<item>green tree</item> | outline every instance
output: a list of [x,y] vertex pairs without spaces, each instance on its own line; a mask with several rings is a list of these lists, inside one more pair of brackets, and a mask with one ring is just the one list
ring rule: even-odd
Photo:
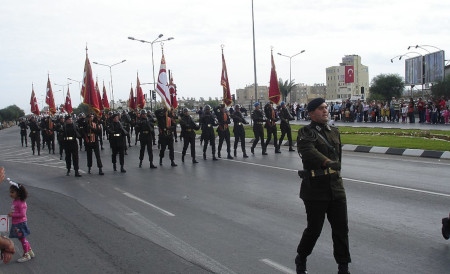
[[431,87],[431,93],[434,99],[435,98],[439,98],[442,96],[444,96],[448,98],[450,97],[450,75],[449,75],[441,82],[439,82],[435,84]]
[[15,105],[12,105],[0,110],[0,120],[3,121],[14,121],[21,117],[23,117],[25,114],[24,110],[20,109],[19,107]]
[[404,89],[404,83],[402,77],[398,74],[379,74],[372,79],[370,89],[371,99],[387,100],[388,101],[393,97],[400,98]]
[[290,80],[292,81],[286,80],[284,83],[283,80],[280,78],[279,77],[278,83],[280,91],[281,94],[284,101],[286,101],[287,96],[291,93],[292,89],[298,85],[296,84],[294,79]]

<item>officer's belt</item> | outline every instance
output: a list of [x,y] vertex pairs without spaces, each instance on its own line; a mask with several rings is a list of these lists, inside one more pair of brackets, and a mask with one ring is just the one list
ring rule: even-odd
[[315,177],[327,175],[337,173],[337,171],[333,169],[329,168],[325,168],[327,169],[310,170],[309,169],[310,175],[311,177]]
[[264,125],[263,124],[265,123],[263,122],[258,122],[256,124]]
[[186,132],[192,132],[194,130],[190,129],[185,129]]
[[120,134],[113,134],[114,137],[120,137],[122,135]]
[[207,124],[207,127],[211,127],[212,125],[211,124]]
[[32,131],[32,133],[36,133],[36,131]]
[[143,134],[148,134],[150,132],[148,131],[142,131]]
[[68,140],[73,140],[75,138],[73,137],[66,137],[63,139]]
[[242,123],[240,122],[238,122],[237,125],[242,125]]

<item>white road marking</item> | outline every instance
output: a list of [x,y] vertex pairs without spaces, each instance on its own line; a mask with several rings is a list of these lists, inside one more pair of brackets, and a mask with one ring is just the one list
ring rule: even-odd
[[156,209],[161,212],[165,215],[172,217],[173,217],[176,215],[159,207],[138,197],[134,195],[127,192],[125,192],[119,189],[120,188],[115,188],[115,189],[123,194],[128,197],[135,200],[145,204]]
[[260,261],[279,271],[283,273],[290,274],[295,274],[296,272],[290,269],[289,268],[275,262],[271,260],[266,258],[267,259],[261,259]]

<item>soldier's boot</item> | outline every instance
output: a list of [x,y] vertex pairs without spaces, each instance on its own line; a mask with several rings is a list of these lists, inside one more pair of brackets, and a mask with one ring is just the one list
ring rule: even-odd
[[142,166],[142,160],[140,160],[139,164],[139,168],[143,167]]
[[254,154],[254,147],[252,145],[251,149],[251,153]]
[[248,158],[249,157],[246,153],[246,151],[244,148],[243,153],[243,158]]
[[171,166],[174,167],[178,166],[177,165],[174,161],[173,159],[171,162]]
[[237,149],[234,149],[234,157],[237,157]]
[[195,164],[199,162],[197,161],[196,160],[193,156],[192,161],[193,164]]
[[62,160],[62,156],[63,157],[61,153],[60,155],[60,160]]
[[117,168],[115,163],[113,163],[113,170],[116,171],[117,171]]
[[203,152],[203,159],[206,160],[206,152]]
[[279,146],[275,148],[275,153],[281,153],[280,147]]
[[99,168],[99,175],[104,175],[103,170],[102,172],[102,168]]
[[33,148],[32,152],[34,156],[35,154],[35,150]]
[[216,161],[218,160],[213,152],[213,160]]
[[162,159],[164,158],[160,157],[159,164],[160,165],[162,165]]
[[228,153],[227,158],[228,159],[233,159],[233,158],[230,153]]
[[442,234],[444,238],[444,239],[448,240],[450,237],[450,223],[449,218],[443,218],[442,221]]
[[290,152],[292,152],[296,150],[291,147],[293,146],[290,146],[289,149]]
[[182,154],[182,161],[184,164],[185,155],[186,154]]
[[220,158],[221,158],[221,155],[220,150],[217,154],[217,157]]
[[88,174],[91,174],[91,167],[88,167]]
[[37,150],[38,150],[38,155],[40,155],[40,145]]
[[300,259],[298,255],[295,260],[296,268],[296,273],[299,274],[307,274],[306,261],[306,259]]
[[268,155],[266,151],[267,148],[264,146],[262,149],[262,155]]
[[122,173],[126,173],[126,171],[123,166],[122,164],[121,167],[120,172]]
[[150,162],[150,168],[152,169],[156,169],[157,167],[152,163],[154,162]]
[[66,176],[70,176],[70,169],[67,169],[67,171]]
[[54,149],[52,154],[56,154],[55,153]]
[[75,177],[81,177],[81,175],[78,170],[75,170]]
[[348,269],[348,264],[346,263],[342,263],[338,265],[338,274],[350,274],[349,270]]

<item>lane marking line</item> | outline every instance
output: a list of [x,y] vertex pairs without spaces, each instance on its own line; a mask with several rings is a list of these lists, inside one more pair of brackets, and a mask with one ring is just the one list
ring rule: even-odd
[[261,259],[260,261],[273,268],[283,273],[290,274],[296,274],[296,272],[290,269],[289,268],[275,262],[269,259],[265,258],[266,259]]
[[130,198],[145,204],[159,211],[165,215],[172,217],[173,217],[176,215],[159,207],[138,197],[130,193],[126,192],[123,191],[118,188],[114,188],[118,191],[123,193],[122,194]]

